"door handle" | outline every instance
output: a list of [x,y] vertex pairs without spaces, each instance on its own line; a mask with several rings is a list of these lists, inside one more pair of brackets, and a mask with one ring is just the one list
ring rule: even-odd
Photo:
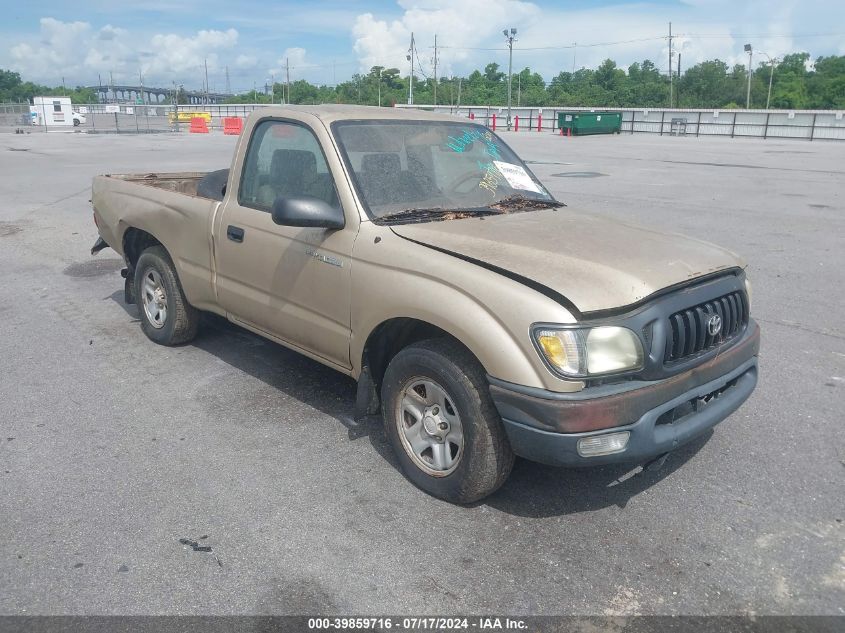
[[235,242],[239,243],[243,242],[244,236],[244,229],[231,225],[227,226],[227,238]]

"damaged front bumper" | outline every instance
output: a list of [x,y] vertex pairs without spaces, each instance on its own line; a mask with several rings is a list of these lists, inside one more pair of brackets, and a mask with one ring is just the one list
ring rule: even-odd
[[[751,394],[757,384],[760,331],[756,323],[751,319],[741,339],[721,354],[683,373],[659,381],[635,381],[587,388],[578,393],[560,393],[525,387],[490,378],[491,395],[504,423],[514,453],[530,460],[552,465],[587,466],[623,462],[644,462],[670,451],[696,438],[732,414]],[[587,445],[601,443],[601,436],[616,434],[619,442],[625,441],[624,447],[608,454],[585,455]],[[584,438],[596,438],[585,443]]]

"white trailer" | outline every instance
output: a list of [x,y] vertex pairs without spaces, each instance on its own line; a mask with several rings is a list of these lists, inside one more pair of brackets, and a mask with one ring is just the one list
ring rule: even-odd
[[30,106],[30,113],[33,125],[46,126],[78,126],[86,121],[84,115],[74,110],[71,104],[71,99],[67,97],[33,97],[33,106]]

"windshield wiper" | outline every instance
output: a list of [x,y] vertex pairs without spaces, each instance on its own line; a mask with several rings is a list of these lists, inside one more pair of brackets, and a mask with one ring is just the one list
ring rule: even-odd
[[490,208],[502,212],[509,210],[521,208],[524,209],[541,209],[562,207],[567,205],[552,198],[548,199],[543,199],[524,196],[520,194],[514,194],[491,204]]
[[412,208],[393,212],[379,216],[375,221],[379,223],[406,222],[419,222],[435,218],[446,219],[456,219],[484,215],[492,215],[501,213],[503,211],[487,206],[482,207],[470,207],[448,208],[437,207],[427,208]]

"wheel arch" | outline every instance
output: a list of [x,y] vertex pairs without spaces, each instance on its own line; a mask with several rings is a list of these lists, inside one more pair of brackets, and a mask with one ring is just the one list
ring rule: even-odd
[[130,226],[123,234],[122,241],[123,254],[132,274],[139,259],[143,251],[152,246],[160,246],[170,255],[163,243],[152,234],[142,229]]
[[368,335],[361,354],[355,409],[355,418],[359,419],[377,413],[380,409],[380,389],[385,372],[390,361],[403,349],[418,341],[432,339],[447,339],[469,352],[483,369],[484,366],[478,355],[457,336],[444,328],[421,319],[412,317],[395,317],[384,320],[374,327]]

